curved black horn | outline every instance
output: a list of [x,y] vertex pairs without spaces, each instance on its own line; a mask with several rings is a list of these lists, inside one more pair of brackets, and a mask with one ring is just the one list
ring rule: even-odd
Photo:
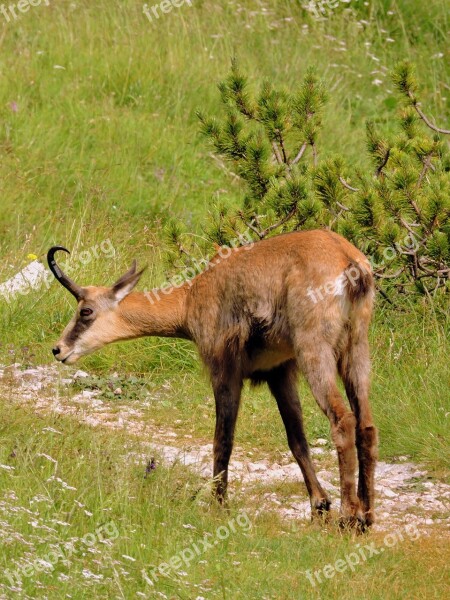
[[58,281],[78,300],[82,299],[84,294],[82,287],[78,285],[74,282],[63,272],[55,261],[54,256],[57,251],[63,251],[69,254],[71,253],[65,247],[59,246],[55,246],[50,248],[47,254],[47,259],[50,270]]

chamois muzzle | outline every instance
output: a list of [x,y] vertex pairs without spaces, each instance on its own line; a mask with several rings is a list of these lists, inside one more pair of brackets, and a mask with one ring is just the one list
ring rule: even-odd
[[61,269],[55,261],[54,256],[57,251],[63,251],[69,254],[71,253],[65,247],[59,246],[55,246],[50,248],[47,254],[47,259],[49,267],[51,271],[55,277],[78,301],[82,299],[84,295],[83,288],[70,279]]

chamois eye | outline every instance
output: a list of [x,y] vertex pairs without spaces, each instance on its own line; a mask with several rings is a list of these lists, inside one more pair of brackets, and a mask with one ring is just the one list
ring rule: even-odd
[[80,310],[80,316],[85,317],[89,316],[93,313],[92,309],[88,308],[84,308]]

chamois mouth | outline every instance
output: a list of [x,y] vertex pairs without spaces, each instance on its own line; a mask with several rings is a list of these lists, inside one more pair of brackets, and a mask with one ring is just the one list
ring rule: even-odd
[[[74,356],[74,351],[71,351],[64,359],[60,359],[60,363],[61,362],[64,364],[72,364],[78,360],[78,357]],[[71,360],[69,360],[70,358]],[[72,356],[72,359],[71,358]]]

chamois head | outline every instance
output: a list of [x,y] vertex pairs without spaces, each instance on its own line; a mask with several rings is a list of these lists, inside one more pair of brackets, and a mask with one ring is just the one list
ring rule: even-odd
[[55,253],[60,250],[70,253],[67,249],[61,246],[55,246],[48,251],[47,258],[49,267],[55,277],[76,299],[78,303],[76,313],[64,330],[61,337],[52,350],[53,354],[57,360],[67,364],[73,364],[81,357],[91,353],[109,343],[129,337],[118,309],[119,304],[132,290],[138,282],[142,274],[143,270],[136,272],[136,261],[134,261],[132,267],[110,287],[100,287],[93,286],[81,287],[68,277],[57,264],[54,258]]

